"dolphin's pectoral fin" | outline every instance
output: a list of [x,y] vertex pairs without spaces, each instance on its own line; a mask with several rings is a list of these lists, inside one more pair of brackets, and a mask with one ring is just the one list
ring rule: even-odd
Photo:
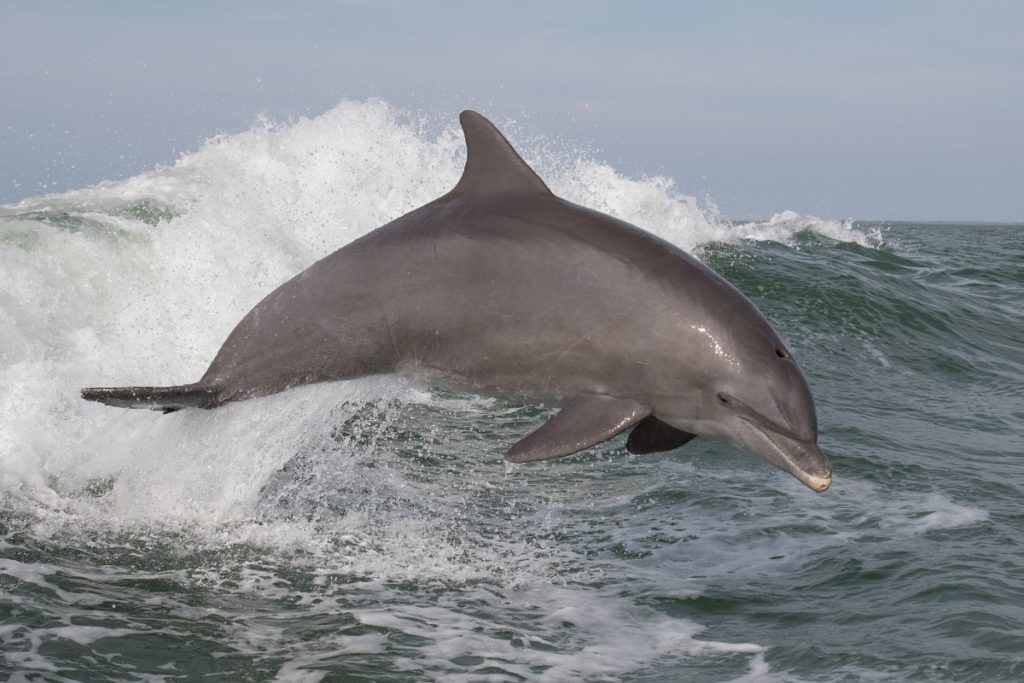
[[639,423],[631,432],[626,443],[626,447],[629,452],[638,455],[673,450],[680,447],[696,437],[696,435],[673,427],[651,415]]
[[507,460],[517,463],[551,459],[567,456],[610,439],[649,415],[651,410],[636,401],[619,399],[600,394],[583,394],[577,396],[558,413],[541,427],[518,442],[506,454]]

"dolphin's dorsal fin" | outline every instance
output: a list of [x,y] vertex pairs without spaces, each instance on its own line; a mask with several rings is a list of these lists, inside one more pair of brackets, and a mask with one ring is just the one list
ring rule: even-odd
[[474,111],[466,110],[461,113],[460,122],[464,132],[467,148],[467,162],[462,176],[452,193],[492,195],[506,193],[550,194],[550,190],[541,179],[525,162],[506,139],[489,120]]

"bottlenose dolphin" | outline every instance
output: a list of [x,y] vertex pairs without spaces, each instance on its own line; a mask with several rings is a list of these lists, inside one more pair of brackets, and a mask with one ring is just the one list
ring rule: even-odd
[[510,462],[525,462],[563,457],[599,444],[632,427],[626,445],[633,454],[675,449],[699,435],[734,445],[787,471],[817,492],[831,484],[831,465],[818,446],[815,408],[807,382],[786,346],[752,303],[714,271],[673,245],[633,225],[556,197],[492,124],[479,114],[468,110],[459,116],[468,146],[464,174],[451,192],[369,233],[320,260],[273,291],[240,320],[199,382],[173,387],[83,388],[82,397],[116,406],[170,411],[188,407],[207,408],[277,392],[302,384],[392,372],[528,399],[562,403],[561,411],[506,452]]

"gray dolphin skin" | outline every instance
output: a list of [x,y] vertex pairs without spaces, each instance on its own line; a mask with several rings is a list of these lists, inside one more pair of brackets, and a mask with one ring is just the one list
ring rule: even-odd
[[793,357],[767,321],[744,295],[705,265],[668,242],[627,223],[556,197],[486,118],[468,110],[460,118],[467,145],[467,162],[461,179],[451,192],[369,233],[320,260],[273,291],[240,320],[199,382],[173,387],[83,388],[83,398],[121,407],[158,409],[207,408],[282,391],[303,384],[393,372],[488,393],[562,405],[560,412],[507,451],[510,462],[525,462],[564,457],[603,442],[632,427],[625,446],[632,454],[673,450],[699,435],[730,444],[783,469],[817,492],[831,484],[831,465],[817,445],[816,413],[809,387]]

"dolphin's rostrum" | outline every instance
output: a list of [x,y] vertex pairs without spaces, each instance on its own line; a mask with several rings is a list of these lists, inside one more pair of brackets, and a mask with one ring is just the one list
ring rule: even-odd
[[275,289],[240,321],[198,383],[172,387],[86,388],[82,397],[115,406],[158,409],[206,408],[273,393],[302,384],[397,371],[414,376],[529,399],[564,403],[561,412],[507,451],[509,461],[524,462],[566,456],[605,441],[632,427],[626,446],[633,454],[671,450],[700,435],[728,443],[785,469],[813,490],[822,491],[831,483],[831,466],[817,445],[815,406],[802,372],[772,328],[747,298],[705,265],[668,242],[627,223],[556,197],[486,118],[468,110],[460,116],[468,151],[464,173],[453,191],[349,243]]

